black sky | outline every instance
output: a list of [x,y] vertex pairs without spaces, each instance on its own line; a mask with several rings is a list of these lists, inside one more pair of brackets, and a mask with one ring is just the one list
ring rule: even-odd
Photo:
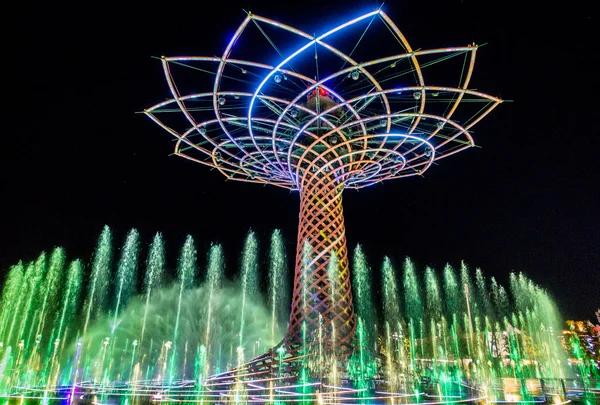
[[[21,258],[30,260],[40,252],[62,244],[71,256],[90,257],[97,235],[105,223],[112,227],[119,244],[130,227],[137,227],[148,243],[156,231],[164,232],[171,260],[188,232],[198,240],[201,250],[212,240],[221,242],[234,260],[248,229],[255,229],[265,244],[271,229],[281,228],[292,253],[296,235],[298,195],[275,188],[226,181],[216,172],[169,155],[173,148],[170,136],[138,112],[168,96],[160,64],[150,56],[170,55],[218,55],[244,17],[244,9],[297,26],[308,32],[319,32],[378,6],[375,1],[244,1],[145,2],[137,4],[81,3],[76,7],[51,1],[41,5],[24,4],[6,18],[10,34],[4,37],[5,80],[3,131],[0,142],[3,207],[0,211],[0,265],[3,271]],[[388,182],[358,192],[346,191],[344,203],[349,246],[362,243],[374,268],[379,266],[385,253],[398,262],[408,255],[422,267],[432,265],[439,269],[447,262],[457,264],[462,260],[505,282],[511,270],[523,271],[552,292],[567,317],[590,318],[600,305],[600,182],[598,108],[598,16],[591,1],[562,2],[559,8],[539,7],[529,1],[388,1],[383,8],[393,18],[414,48],[488,43],[479,52],[473,79],[478,89],[513,101],[502,105],[475,127],[475,141],[481,146],[448,159],[428,171],[425,177]]]

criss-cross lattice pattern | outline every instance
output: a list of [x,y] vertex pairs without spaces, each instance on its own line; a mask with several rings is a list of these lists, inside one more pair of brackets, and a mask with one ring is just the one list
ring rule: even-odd
[[[292,346],[298,343],[303,325],[310,335],[317,322],[325,323],[332,347],[349,343],[354,325],[341,200],[341,190],[362,188],[390,179],[420,175],[441,159],[474,146],[471,129],[503,100],[470,88],[478,45],[414,50],[396,25],[381,9],[360,16],[318,35],[312,35],[290,26],[258,15],[247,14],[221,56],[160,57],[171,98],[147,109],[143,112],[175,138],[174,154],[218,170],[229,179],[271,185],[301,192],[301,208],[293,301],[289,330],[286,336]],[[327,271],[333,253],[338,261],[336,282],[332,283]],[[302,253],[306,241],[308,254]]]
[[296,263],[296,268],[301,270],[295,273],[291,315],[285,342],[292,348],[302,343],[306,345],[315,341],[320,329],[325,336],[321,338],[325,344],[338,350],[349,347],[355,325],[355,319],[353,310],[342,203],[342,195],[343,185],[336,180],[335,172],[322,172],[307,175],[306,183],[301,192],[301,202]]

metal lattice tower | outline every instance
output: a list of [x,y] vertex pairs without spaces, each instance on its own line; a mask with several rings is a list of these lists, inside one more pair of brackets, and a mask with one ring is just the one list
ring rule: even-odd
[[[327,172],[317,169],[315,174],[308,170],[304,179],[300,195],[300,215],[296,264],[296,270],[294,280],[294,290],[290,320],[286,338],[288,345],[301,344],[304,326],[311,334],[318,329],[323,319],[331,323],[325,327],[329,335],[334,324],[338,345],[349,346],[355,325],[348,261],[342,203],[343,184],[338,181],[333,170]],[[338,269],[333,279],[329,273],[331,255],[336,255]],[[308,256],[303,248],[305,243],[310,247]]]
[[[343,189],[360,189],[386,180],[423,174],[431,165],[446,157],[474,146],[470,129],[501,102],[499,98],[469,89],[478,47],[474,45],[414,51],[392,20],[380,9],[356,18],[317,36],[257,15],[248,14],[220,57],[161,57],[162,66],[172,98],[145,110],[145,114],[176,138],[174,154],[218,170],[228,179],[272,185],[300,192],[300,211],[293,298],[289,327],[283,343],[291,350],[308,341],[318,328],[325,328],[330,348],[341,354],[351,349],[355,325],[342,203]],[[438,72],[431,75],[441,83],[433,85],[424,80],[429,69]],[[207,92],[183,91],[186,86],[194,89],[206,85]],[[176,86],[174,77],[180,74],[182,78]],[[368,42],[371,32],[377,40]],[[298,47],[289,51],[290,42]]]

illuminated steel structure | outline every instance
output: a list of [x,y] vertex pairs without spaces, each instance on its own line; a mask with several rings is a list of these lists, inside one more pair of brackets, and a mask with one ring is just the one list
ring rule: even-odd
[[[276,186],[300,192],[300,210],[293,297],[289,326],[283,343],[289,351],[311,342],[317,329],[325,328],[328,346],[342,354],[350,349],[356,323],[353,307],[342,204],[343,189],[360,189],[386,180],[423,174],[434,162],[474,146],[471,128],[500,103],[500,99],[468,88],[473,72],[477,45],[427,50],[413,50],[399,29],[383,11],[376,9],[317,36],[261,16],[248,14],[220,57],[161,57],[162,65],[172,98],[145,110],[145,114],[176,138],[174,154],[216,169],[229,179]],[[213,87],[207,92],[184,92],[175,83],[175,68],[183,75],[208,73],[215,77],[205,85]],[[457,60],[460,73],[451,77],[453,85],[431,84],[425,80],[424,68],[451,65]],[[382,42],[381,30],[392,40],[395,52]],[[259,33],[270,45],[263,47],[251,37]],[[279,48],[293,42],[299,45],[295,50],[284,52]],[[196,79],[182,79],[178,83],[201,85]],[[278,46],[272,38],[289,38],[288,43]],[[369,35],[377,26],[376,42],[368,42]],[[357,41],[350,41],[356,33],[361,34]],[[384,49],[385,55],[375,54]],[[277,54],[268,55],[273,48]]]

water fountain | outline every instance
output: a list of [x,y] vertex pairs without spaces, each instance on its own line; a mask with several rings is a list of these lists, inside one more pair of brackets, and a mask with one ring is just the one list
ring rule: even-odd
[[[220,245],[212,244],[206,256],[206,263],[198,263],[193,238],[187,237],[176,262],[174,282],[164,283],[168,267],[161,235],[157,233],[148,247],[142,285],[136,290],[137,259],[144,253],[140,236],[134,229],[128,234],[117,262],[111,261],[114,249],[110,228],[103,229],[89,267],[78,258],[67,263],[67,253],[60,247],[27,263],[19,262],[11,268],[3,285],[0,312],[0,393],[7,398],[39,398],[50,402],[54,397],[83,401],[94,393],[105,397],[150,398],[158,394],[175,400],[192,399],[208,403],[231,394],[239,401],[258,395],[270,397],[272,402],[285,402],[296,395],[300,400],[344,402],[354,397],[394,403],[431,402],[486,397],[489,401],[553,399],[584,392],[599,376],[598,366],[582,357],[586,369],[570,364],[558,338],[562,320],[549,294],[522,274],[511,274],[508,290],[478,269],[472,270],[462,262],[458,270],[447,264],[441,273],[428,266],[422,272],[408,258],[398,267],[386,256],[381,265],[381,288],[371,285],[371,269],[360,246],[354,250],[352,265],[357,317],[356,348],[348,358],[340,359],[330,343],[336,330],[321,319],[322,328],[315,346],[308,343],[302,359],[290,359],[282,345],[278,351],[272,378],[250,382],[244,368],[237,370],[238,391],[226,384],[230,370],[279,342],[285,328],[285,286],[289,275],[284,244],[278,230],[272,234],[266,256],[269,264],[262,269],[257,235],[248,233],[241,257],[239,275],[234,282],[224,278],[224,254]],[[301,360],[303,365],[302,378],[291,384],[289,364]],[[268,294],[262,297],[258,287],[261,272],[267,277]],[[380,291],[382,311],[375,306],[375,291]]]

